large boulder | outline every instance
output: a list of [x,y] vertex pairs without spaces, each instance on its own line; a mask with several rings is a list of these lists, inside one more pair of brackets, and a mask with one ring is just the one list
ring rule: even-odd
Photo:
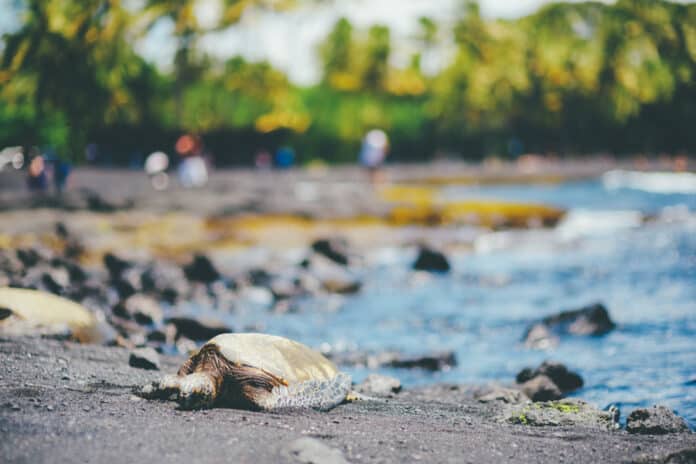
[[419,253],[417,258],[413,265],[413,269],[434,272],[449,272],[450,268],[450,264],[444,254],[441,252],[426,246],[420,246]]
[[581,336],[596,336],[603,335],[613,330],[617,326],[611,319],[605,306],[600,303],[595,303],[576,310],[565,311],[545,317],[540,321],[533,324],[526,330],[523,340],[528,347],[542,349],[553,346],[558,343],[559,337],[566,335]]
[[670,409],[664,406],[656,405],[649,408],[639,408],[630,413],[627,419],[626,429],[629,433],[640,434],[660,435],[663,434],[688,432],[689,428],[685,420],[677,415]]

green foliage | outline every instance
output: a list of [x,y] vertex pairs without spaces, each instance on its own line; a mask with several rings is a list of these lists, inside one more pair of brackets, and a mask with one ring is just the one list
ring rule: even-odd
[[[268,63],[251,63],[237,56],[221,63],[200,53],[197,43],[204,34],[234,24],[249,5],[278,9],[292,6],[293,0],[221,0],[222,14],[214,24],[201,24],[195,14],[195,0],[146,0],[141,11],[130,11],[114,0],[25,0],[22,26],[2,39],[0,70],[0,144],[36,144],[52,146],[59,155],[79,160],[86,143],[107,132],[113,142],[124,127],[143,127],[154,135],[142,145],[151,147],[181,130],[220,134],[256,133],[272,147],[290,142],[302,160],[354,161],[364,132],[377,126],[389,132],[393,159],[425,159],[440,149],[474,157],[490,154],[505,155],[510,139],[520,139],[526,151],[584,152],[602,150],[625,152],[635,150],[696,150],[696,83],[696,6],[659,0],[620,0],[612,5],[596,2],[550,4],[519,20],[487,20],[481,17],[477,2],[465,0],[451,26],[420,17],[410,44],[411,64],[402,68],[393,67],[390,57],[400,46],[385,25],[357,29],[345,18],[338,20],[318,51],[322,67],[322,83],[308,88],[297,88]],[[162,72],[145,62],[132,48],[136,40],[158,21],[173,22],[177,48],[172,72]],[[452,49],[451,58],[436,76],[425,76],[420,68],[427,58],[437,56],[445,44]]]
[[385,88],[388,71],[389,63],[388,63],[391,50],[390,37],[390,31],[386,26],[376,25],[370,28],[366,45],[365,61],[362,79],[364,88],[372,90],[380,90]]
[[353,39],[353,28],[350,22],[345,18],[341,18],[337,22],[325,41],[320,48],[320,56],[322,61],[323,75],[323,81],[328,84],[333,80],[340,79],[343,74],[352,74],[352,69],[354,60]]

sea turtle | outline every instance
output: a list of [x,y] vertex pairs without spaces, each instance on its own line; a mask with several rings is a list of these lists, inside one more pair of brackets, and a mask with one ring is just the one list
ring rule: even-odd
[[107,338],[108,334],[93,313],[77,303],[52,294],[36,290],[4,287],[0,287],[0,335],[65,334],[78,341],[86,343],[91,342],[100,342]]
[[278,336],[253,333],[220,334],[210,340],[183,364],[176,375],[168,375],[159,381],[138,389],[136,393],[143,397],[165,399],[176,398],[182,409],[194,409],[221,406],[260,410],[267,410],[287,408],[311,408],[327,410],[352,397],[350,376],[340,371],[321,354],[300,343]]

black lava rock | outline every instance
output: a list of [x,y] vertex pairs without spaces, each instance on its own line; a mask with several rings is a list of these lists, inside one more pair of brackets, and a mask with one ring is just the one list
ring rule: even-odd
[[216,321],[209,321],[201,320],[185,317],[175,317],[166,320],[166,323],[171,323],[177,328],[177,338],[182,336],[195,341],[206,341],[220,334],[232,332],[232,329],[220,322]]
[[84,282],[87,278],[87,274],[84,269],[74,262],[70,260],[60,257],[54,257],[51,261],[51,266],[55,268],[65,268],[69,275],[70,281],[74,283],[80,283]]
[[529,380],[528,380],[520,385],[522,392],[533,401],[549,401],[561,399],[563,395],[561,391],[555,383],[548,377],[544,375],[539,375]]
[[70,235],[70,234],[67,228],[63,222],[59,222],[55,223],[55,232],[58,237],[62,239],[67,239]]
[[347,243],[344,239],[336,238],[330,239],[319,239],[312,243],[311,247],[313,251],[322,255],[323,255],[336,263],[343,265],[347,265],[349,261],[348,256],[348,247]]
[[397,368],[418,368],[433,371],[437,371],[457,365],[457,361],[454,352],[443,352],[441,353],[435,353],[430,355],[410,357],[399,357],[394,359],[386,364],[387,366]]
[[257,269],[252,269],[247,272],[247,276],[250,283],[253,286],[269,287],[272,280],[274,276],[264,269],[256,268]]
[[139,349],[136,349],[131,352],[129,358],[129,365],[133,367],[149,370],[159,370],[159,354],[152,348],[143,348]]
[[132,266],[130,262],[120,258],[112,253],[108,253],[104,255],[103,260],[104,265],[107,269],[112,279],[118,279],[124,271]]
[[449,272],[450,268],[450,264],[444,254],[439,251],[433,249],[425,246],[421,246],[418,257],[417,258],[413,265],[413,269],[434,272]]
[[633,411],[627,418],[626,430],[630,433],[641,434],[659,435],[663,434],[689,432],[689,428],[684,419],[678,416],[671,410],[664,406],[655,405],[650,408],[640,408]]
[[516,380],[519,385],[543,374],[553,381],[562,393],[566,393],[577,389],[583,386],[583,378],[578,374],[569,370],[566,366],[560,363],[552,361],[544,361],[540,366],[535,369],[530,368],[526,368],[520,371],[517,375]]
[[605,306],[600,303],[595,303],[576,310],[564,311],[546,317],[527,328],[523,340],[528,347],[543,348],[556,344],[560,336],[568,335],[583,336],[601,336],[611,331],[617,326],[611,319]]
[[220,278],[220,274],[210,260],[210,259],[203,255],[198,254],[194,258],[192,262],[182,268],[187,278],[191,281],[207,283],[211,283]]
[[22,263],[25,268],[29,268],[34,266],[38,264],[42,260],[40,254],[36,250],[32,249],[17,249],[16,252],[17,257]]
[[602,335],[607,333],[614,329],[616,325],[610,318],[608,311],[604,305],[600,303],[595,303],[577,310],[565,311],[545,318],[541,321],[545,326],[555,327],[570,334],[577,335]]

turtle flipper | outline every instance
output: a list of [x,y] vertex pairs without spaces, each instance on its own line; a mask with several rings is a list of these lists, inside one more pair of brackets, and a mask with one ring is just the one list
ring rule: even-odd
[[338,373],[334,378],[326,380],[310,380],[289,386],[282,386],[274,388],[267,397],[262,400],[259,404],[262,409],[307,408],[312,408],[320,410],[328,410],[342,403],[350,389],[351,384],[351,380],[350,376],[344,373]]
[[167,375],[160,380],[135,388],[133,393],[139,396],[148,399],[155,399],[166,400],[174,398],[178,396],[180,391],[180,377],[173,375]]
[[177,375],[167,375],[160,380],[135,389],[134,393],[137,395],[147,399],[176,400],[182,409],[195,409],[211,407],[217,398],[217,392],[216,383],[210,374],[203,372],[199,372],[181,376]]

